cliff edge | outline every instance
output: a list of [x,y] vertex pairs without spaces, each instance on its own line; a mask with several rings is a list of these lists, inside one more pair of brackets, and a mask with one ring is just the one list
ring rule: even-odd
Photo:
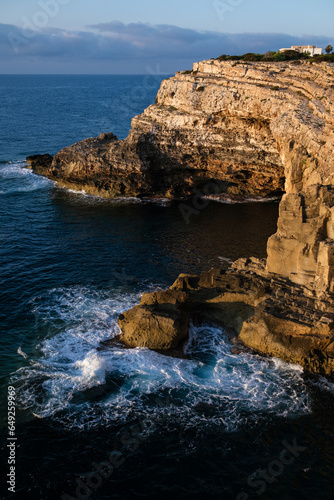
[[[315,64],[305,61],[297,61],[276,63],[209,60],[194,64],[192,71],[181,72],[162,82],[155,104],[133,119],[130,135],[122,142],[112,134],[103,134],[98,138],[85,140],[59,152],[47,166],[32,162],[34,170],[55,180],[61,185],[109,197],[128,196],[180,197],[190,195],[197,189],[202,190],[208,185],[215,185],[215,195],[236,198],[282,196],[277,233],[268,240],[268,257],[265,263],[240,266],[220,273],[235,284],[234,293],[241,295],[238,300],[249,307],[238,328],[239,337],[249,346],[266,353],[288,358],[293,359],[317,371],[333,374],[333,363],[322,359],[334,359],[333,337],[334,247],[334,65],[326,62]],[[175,347],[179,340],[186,338],[189,318],[197,308],[202,310],[208,299],[201,286],[201,279],[192,277],[198,289],[197,298],[185,288],[183,299],[175,298],[175,290],[157,301],[141,304],[142,309],[126,313],[120,319],[123,341],[129,345],[154,345],[148,338],[141,344],[134,325],[141,315],[147,314],[147,331],[156,336],[161,329],[173,336],[172,343],[167,338],[163,348]],[[257,285],[252,284],[254,299],[245,298],[238,277],[258,276]],[[226,292],[215,295],[215,308],[224,309]],[[275,342],[284,345],[284,356],[281,349],[270,349],[268,340],[275,330]],[[314,339],[307,355],[301,346],[306,337]],[[315,355],[317,362],[303,361],[296,353],[298,349],[309,360]],[[299,311],[291,315],[290,324],[281,322],[291,309]],[[219,287],[217,280],[212,278],[210,294]],[[271,307],[268,320],[267,300],[275,300]],[[256,340],[262,327],[263,341]],[[300,340],[298,345],[291,340],[291,335]],[[320,344],[314,344],[316,338],[321,340]]]

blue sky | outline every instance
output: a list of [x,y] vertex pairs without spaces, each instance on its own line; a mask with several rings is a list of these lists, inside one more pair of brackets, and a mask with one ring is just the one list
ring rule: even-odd
[[2,3],[0,17],[0,73],[146,73],[148,67],[160,73],[173,73],[177,70],[189,68],[194,61],[218,56],[223,53],[236,54],[252,51],[263,52],[298,43],[312,43],[321,46],[334,43],[334,0],[282,0],[278,2],[266,0],[172,0],[161,2],[154,0],[125,0],[120,1],[106,0],[12,0]]

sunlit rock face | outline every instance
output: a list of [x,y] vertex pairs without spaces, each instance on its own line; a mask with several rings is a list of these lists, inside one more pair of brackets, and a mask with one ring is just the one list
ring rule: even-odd
[[334,238],[333,207],[334,146],[333,135],[334,72],[333,64],[323,62],[319,64],[297,61],[276,63],[209,60],[194,64],[193,70],[177,73],[175,77],[163,81],[154,104],[132,120],[132,127],[127,140],[119,141],[111,132],[80,142],[59,152],[50,165],[34,163],[34,170],[55,180],[61,185],[108,197],[122,196],[183,197],[198,192],[237,199],[276,196],[286,192],[281,202],[277,233],[268,240],[267,272],[287,278],[320,294],[333,291]]
[[121,331],[119,341],[129,347],[146,347],[173,355],[180,355],[188,338],[190,323],[211,323],[222,326],[231,339],[234,346],[232,353],[241,353],[246,348],[301,365],[308,371],[334,376],[334,312],[333,301],[329,295],[321,299],[309,293],[302,287],[284,278],[269,275],[265,268],[265,262],[254,259],[239,259],[227,270],[213,269],[198,276],[181,274],[169,290],[143,295],[140,304],[120,315],[119,324]]

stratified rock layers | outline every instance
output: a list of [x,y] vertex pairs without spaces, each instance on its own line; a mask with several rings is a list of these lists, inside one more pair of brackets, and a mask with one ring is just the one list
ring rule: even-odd
[[[277,299],[269,314],[266,306],[261,310],[251,301],[254,313],[242,320],[239,336],[245,344],[267,354],[293,360],[318,371],[333,373],[332,352],[334,271],[334,64],[322,62],[318,64],[298,61],[277,63],[210,61],[194,64],[193,70],[179,73],[162,83],[155,104],[133,119],[130,134],[126,140],[120,141],[112,134],[102,134],[99,138],[89,139],[61,151],[54,157],[51,166],[33,166],[35,171],[52,178],[62,185],[105,196],[178,197],[200,192],[207,194],[206,186],[214,186],[214,193],[236,198],[267,197],[284,193],[281,201],[277,233],[269,239],[266,266],[260,273],[263,279],[276,282],[270,289]],[[160,336],[160,348],[167,349],[177,346],[179,332],[183,341],[187,333],[187,323],[193,308],[186,305],[191,299],[187,298],[182,306],[164,299],[160,304],[142,303],[133,313],[127,313],[120,319],[123,341],[129,345],[155,346],[161,329],[170,334]],[[288,300],[289,294],[306,298],[298,307],[299,312],[288,321],[283,320],[295,302]],[[307,316],[311,308],[323,315],[303,322],[303,313]],[[225,310],[226,299],[216,297],[216,307]],[[308,347],[298,347],[300,338],[309,339]],[[233,273],[247,273],[244,268]],[[136,320],[143,328],[135,327]],[[201,310],[204,303],[199,300]]]
[[209,60],[194,64],[193,71],[177,73],[175,77],[162,82],[155,104],[133,119],[130,134],[126,140],[120,142],[112,133],[105,133],[97,138],[88,139],[60,151],[53,159],[51,166],[33,166],[34,170],[55,180],[61,185],[109,197],[122,196],[174,197],[191,195],[196,189],[203,193],[220,193],[233,197],[266,197],[282,193],[285,179],[285,194],[281,203],[278,231],[268,242],[267,270],[315,290],[320,294],[332,291],[334,253],[332,243],[334,228],[332,219],[334,162],[333,143],[334,69],[331,63],[312,64],[308,62],[258,63]]
[[199,276],[181,275],[169,290],[143,295],[141,303],[120,316],[119,322],[122,332],[119,340],[131,347],[138,346],[161,350],[169,350],[183,344],[187,338],[190,318],[212,322],[227,328],[230,334],[234,332],[234,344],[242,343],[256,351],[302,365],[310,371],[329,375],[334,375],[334,313],[333,300],[329,297],[321,299],[315,297],[311,294],[305,295],[303,288],[283,279],[269,276],[265,269],[265,262],[254,259],[240,259],[227,270],[213,270],[203,273]]

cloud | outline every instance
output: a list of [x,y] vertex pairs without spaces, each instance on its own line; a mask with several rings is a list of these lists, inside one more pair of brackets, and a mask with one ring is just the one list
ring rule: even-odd
[[309,43],[324,47],[329,44],[333,44],[333,40],[327,37],[308,36],[298,37],[282,34],[249,33],[237,34],[227,34],[207,31],[203,32],[170,25],[152,25],[141,23],[124,24],[118,21],[88,26],[86,31],[77,32],[51,28],[36,30],[31,27],[0,24],[0,73],[39,73],[43,72],[88,73],[145,73],[148,65],[159,65],[162,73],[170,73],[191,67],[193,62],[218,56],[222,54],[239,54],[247,52],[263,52],[302,43]]
[[130,43],[135,43],[139,40],[144,44],[149,46],[158,41],[161,46],[166,42],[178,45],[186,43],[193,43],[197,41],[202,41],[207,40],[217,35],[217,33],[205,32],[201,32],[170,25],[157,25],[153,26],[148,24],[140,23],[133,23],[126,25],[118,21],[114,21],[107,23],[103,23],[88,26],[88,27],[105,34],[108,34],[115,38],[127,41]]

